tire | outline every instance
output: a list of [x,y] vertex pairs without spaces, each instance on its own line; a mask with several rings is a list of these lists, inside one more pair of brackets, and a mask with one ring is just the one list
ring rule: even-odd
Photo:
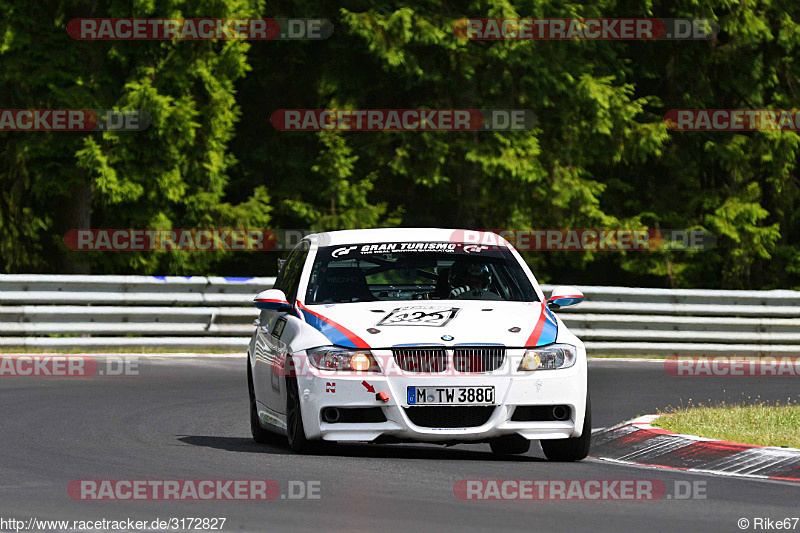
[[530,441],[518,435],[506,435],[489,441],[492,452],[498,455],[515,455],[527,453],[530,448]]
[[542,449],[546,457],[549,461],[560,462],[570,462],[582,460],[588,456],[591,442],[591,406],[589,397],[587,392],[586,405],[586,412],[584,420],[582,437],[562,439],[544,440],[540,441]]
[[254,390],[252,371],[250,367],[249,356],[247,363],[248,367],[247,371],[248,379],[249,404],[250,408],[250,421],[251,433],[254,441],[260,444],[266,444],[273,443],[275,434],[263,428],[260,424]]
[[287,378],[287,434],[289,446],[293,452],[304,454],[315,451],[319,444],[307,439],[304,431],[298,386],[296,378]]

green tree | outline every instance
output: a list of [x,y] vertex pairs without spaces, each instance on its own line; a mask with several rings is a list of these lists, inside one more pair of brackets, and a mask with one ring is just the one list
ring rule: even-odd
[[[255,185],[232,200],[227,198],[228,172],[237,161],[228,148],[239,115],[234,82],[246,74],[249,43],[242,41],[75,41],[66,34],[66,22],[77,17],[194,17],[245,18],[259,15],[262,5],[244,0],[187,2],[183,1],[129,3],[112,0],[100,3],[79,1],[37,3],[6,1],[0,3],[3,28],[0,63],[3,72],[2,99],[12,107],[137,109],[148,112],[153,123],[145,132],[67,133],[4,133],[6,150],[0,172],[4,192],[0,215],[0,246],[5,270],[124,272],[203,273],[221,258],[217,253],[82,253],[67,251],[61,241],[67,230],[87,227],[132,228],[264,227],[269,221],[270,204],[266,188]],[[19,238],[29,238],[33,244],[23,252],[13,251]]]

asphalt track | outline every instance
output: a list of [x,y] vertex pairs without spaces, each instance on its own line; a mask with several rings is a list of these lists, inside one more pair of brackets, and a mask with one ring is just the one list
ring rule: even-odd
[[[547,463],[537,445],[525,456],[499,460],[483,444],[448,448],[420,445],[346,445],[324,455],[296,456],[281,445],[257,445],[249,436],[244,358],[204,356],[191,358],[139,357],[139,376],[78,378],[0,377],[0,518],[77,520],[162,519],[173,517],[227,517],[223,531],[407,531],[422,533],[480,531],[716,531],[739,531],[738,519],[755,517],[778,519],[800,516],[800,485],[623,466],[591,459],[573,464]],[[590,377],[595,427],[608,426],[682,401],[735,400],[760,397],[766,400],[798,398],[797,378],[680,378],[667,376],[661,362],[591,360]],[[74,501],[65,488],[74,479],[262,479],[275,479],[286,493],[289,480],[319,481],[320,500],[279,499],[263,502]],[[454,496],[453,485],[460,479],[660,479],[671,493],[675,481],[704,481],[706,499],[635,501],[461,501]]]

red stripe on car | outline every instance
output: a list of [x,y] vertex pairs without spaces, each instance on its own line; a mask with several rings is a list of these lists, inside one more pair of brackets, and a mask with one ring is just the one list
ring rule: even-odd
[[546,320],[545,305],[543,302],[541,313],[536,325],[533,331],[527,341],[525,345],[527,347],[536,346],[543,330]]

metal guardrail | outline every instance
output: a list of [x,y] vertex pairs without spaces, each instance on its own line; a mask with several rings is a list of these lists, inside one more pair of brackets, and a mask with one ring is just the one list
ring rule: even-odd
[[[275,278],[30,275],[0,275],[0,349],[30,348],[39,349],[100,349],[129,348],[176,350],[244,351],[253,329],[252,322],[259,312],[251,304],[255,294],[273,285]],[[650,289],[601,286],[579,286],[587,299],[574,309],[565,309],[558,313],[574,333],[584,340],[591,354],[630,355],[800,355],[800,291],[738,291]],[[543,289],[548,295],[553,287],[544,284]]]
[[275,284],[275,277],[247,278],[201,277],[30,275],[0,275],[0,349],[18,348],[51,349],[99,349],[130,348],[178,350],[244,351],[253,330],[252,322],[259,312],[252,305],[253,295]]

